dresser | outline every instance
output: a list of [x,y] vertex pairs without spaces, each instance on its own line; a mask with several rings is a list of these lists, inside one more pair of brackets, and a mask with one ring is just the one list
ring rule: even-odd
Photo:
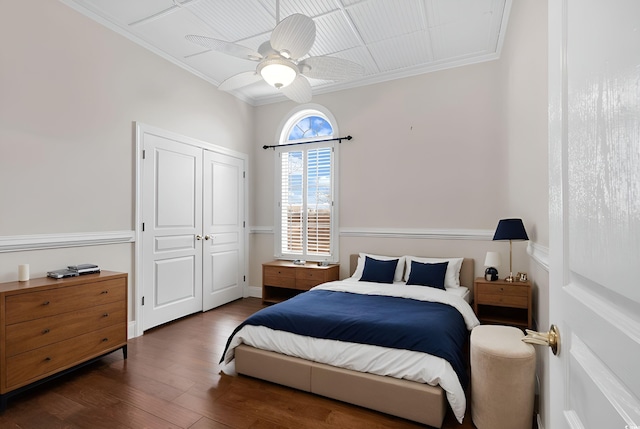
[[488,281],[481,277],[477,277],[474,283],[474,310],[478,318],[482,323],[510,325],[518,327],[522,329],[527,328],[532,329],[532,303],[531,284],[529,281],[521,282],[507,282],[503,280],[492,281]]
[[127,352],[127,274],[105,271],[100,273],[83,275],[64,279],[38,278],[23,282],[0,283],[0,408],[4,410],[8,397],[37,384],[118,349],[122,349],[125,359]]
[[271,304],[283,301],[322,283],[337,280],[339,279],[339,264],[334,264],[326,266],[318,266],[317,263],[307,263],[304,265],[296,265],[289,261],[278,260],[263,264],[262,275],[262,300],[263,304]]

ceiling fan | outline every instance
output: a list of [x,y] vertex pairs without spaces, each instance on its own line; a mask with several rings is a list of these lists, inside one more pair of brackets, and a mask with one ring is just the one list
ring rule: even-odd
[[231,76],[219,85],[219,90],[230,91],[263,80],[280,91],[290,99],[299,103],[309,102],[312,97],[312,89],[308,78],[339,81],[360,76],[365,72],[361,65],[348,60],[327,56],[306,56],[314,44],[316,33],[316,24],[311,18],[301,14],[293,14],[279,22],[279,0],[276,1],[276,26],[272,32],[269,40],[261,44],[257,51],[235,43],[197,35],[186,35],[186,39],[203,47],[240,58],[258,62],[256,69]]

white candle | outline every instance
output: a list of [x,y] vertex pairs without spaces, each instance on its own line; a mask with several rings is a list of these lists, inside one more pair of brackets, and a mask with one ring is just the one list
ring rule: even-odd
[[29,264],[20,264],[18,267],[18,280],[21,281],[28,281],[29,279]]

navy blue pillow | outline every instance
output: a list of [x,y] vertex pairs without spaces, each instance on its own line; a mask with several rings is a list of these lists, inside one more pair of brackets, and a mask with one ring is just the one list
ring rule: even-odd
[[399,260],[398,259],[390,260],[378,260],[365,256],[365,263],[362,276],[359,281],[364,281],[382,283],[393,283],[396,268]]
[[411,261],[411,270],[406,285],[416,285],[427,286],[445,290],[444,283],[448,262],[436,263],[422,263],[415,261]]

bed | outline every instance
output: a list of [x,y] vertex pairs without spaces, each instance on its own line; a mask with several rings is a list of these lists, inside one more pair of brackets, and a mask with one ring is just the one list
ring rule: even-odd
[[[238,326],[229,338],[222,361],[229,363],[235,359],[236,372],[383,412],[440,428],[448,408],[452,409],[458,421],[462,422],[466,406],[464,391],[467,370],[465,349],[468,345],[469,331],[479,323],[468,302],[473,295],[474,261],[468,258],[419,258],[410,256],[392,257],[360,253],[350,257],[352,277],[339,281],[326,283],[282,303],[263,309]],[[443,326],[426,327],[428,322],[448,325],[446,335],[432,335],[443,331]],[[409,329],[401,323],[420,323],[421,329]],[[438,287],[424,287],[421,282],[436,282]],[[363,320],[370,318],[369,323],[379,324],[368,329]],[[376,318],[394,322],[380,324]],[[331,314],[326,315],[322,308],[329,308]],[[399,262],[391,269],[393,259]],[[381,275],[386,281],[380,284]],[[375,331],[374,336],[367,329]]]

